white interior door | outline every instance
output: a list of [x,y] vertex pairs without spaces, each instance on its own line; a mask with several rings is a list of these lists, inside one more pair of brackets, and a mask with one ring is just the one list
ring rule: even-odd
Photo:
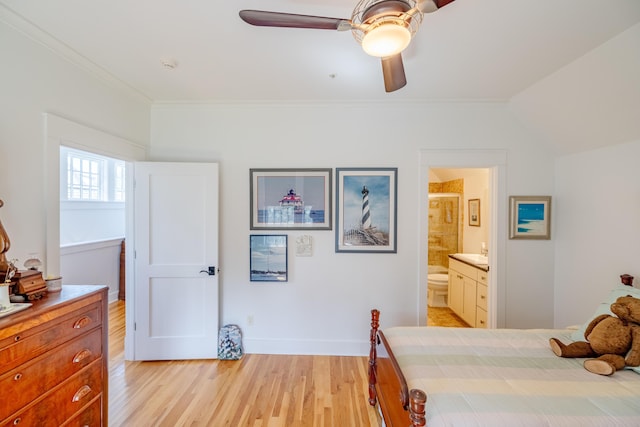
[[169,360],[217,358],[218,313],[218,165],[214,163],[181,163],[141,162],[134,165],[134,302],[134,360]]

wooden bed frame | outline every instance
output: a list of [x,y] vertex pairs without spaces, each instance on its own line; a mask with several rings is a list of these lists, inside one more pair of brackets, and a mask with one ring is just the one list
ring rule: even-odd
[[[412,427],[421,427],[426,425],[426,414],[425,407],[427,399],[426,393],[419,389],[408,390],[407,382],[387,341],[383,332],[379,330],[379,321],[380,311],[374,308],[371,312],[370,348],[368,371],[369,383],[369,405],[374,406],[378,404],[385,423],[387,427],[406,427],[409,420]],[[634,277],[628,274],[624,274],[620,276],[622,284],[629,286],[633,286]]]

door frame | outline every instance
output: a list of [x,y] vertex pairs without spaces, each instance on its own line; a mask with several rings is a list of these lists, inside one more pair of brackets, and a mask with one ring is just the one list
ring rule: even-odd
[[428,218],[429,168],[484,168],[490,170],[489,183],[489,196],[490,200],[488,220],[490,229],[488,243],[489,266],[488,301],[488,328],[505,327],[505,279],[506,275],[505,264],[506,255],[507,209],[506,179],[507,157],[507,150],[420,150],[420,174],[419,197],[420,203],[418,243],[419,249],[419,277],[417,307],[419,325],[427,325],[427,282],[428,268],[427,264],[428,254]]
[[[146,150],[144,146],[108,133],[61,117],[51,113],[43,113],[43,130],[45,151],[44,156],[45,175],[46,219],[45,264],[42,269],[51,275],[60,275],[60,145],[66,146],[126,161],[126,194],[133,194],[132,162],[146,160]],[[125,203],[125,239],[129,239],[132,235],[133,216],[130,208],[131,202],[128,197]],[[129,288],[133,282],[133,258],[130,251],[126,251],[126,287]],[[126,330],[133,330],[133,310],[133,304],[126,304]],[[125,360],[131,360],[133,346],[131,334],[125,334]],[[127,299],[132,295],[130,289],[126,289]]]

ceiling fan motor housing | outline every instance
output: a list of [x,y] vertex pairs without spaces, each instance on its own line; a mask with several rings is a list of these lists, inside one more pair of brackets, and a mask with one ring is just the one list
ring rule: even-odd
[[412,38],[417,31],[422,21],[423,15],[422,11],[418,8],[415,0],[361,0],[354,9],[352,16],[352,32],[356,40],[361,44],[366,35],[372,31],[382,26],[391,25],[402,27],[406,29]]

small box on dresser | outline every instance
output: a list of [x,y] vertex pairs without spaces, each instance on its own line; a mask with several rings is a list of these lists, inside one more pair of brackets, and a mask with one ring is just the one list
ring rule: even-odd
[[33,307],[0,319],[0,387],[2,398],[0,402],[0,426],[107,426],[108,406],[108,325],[107,286],[63,286],[60,293],[52,293],[33,303]]

